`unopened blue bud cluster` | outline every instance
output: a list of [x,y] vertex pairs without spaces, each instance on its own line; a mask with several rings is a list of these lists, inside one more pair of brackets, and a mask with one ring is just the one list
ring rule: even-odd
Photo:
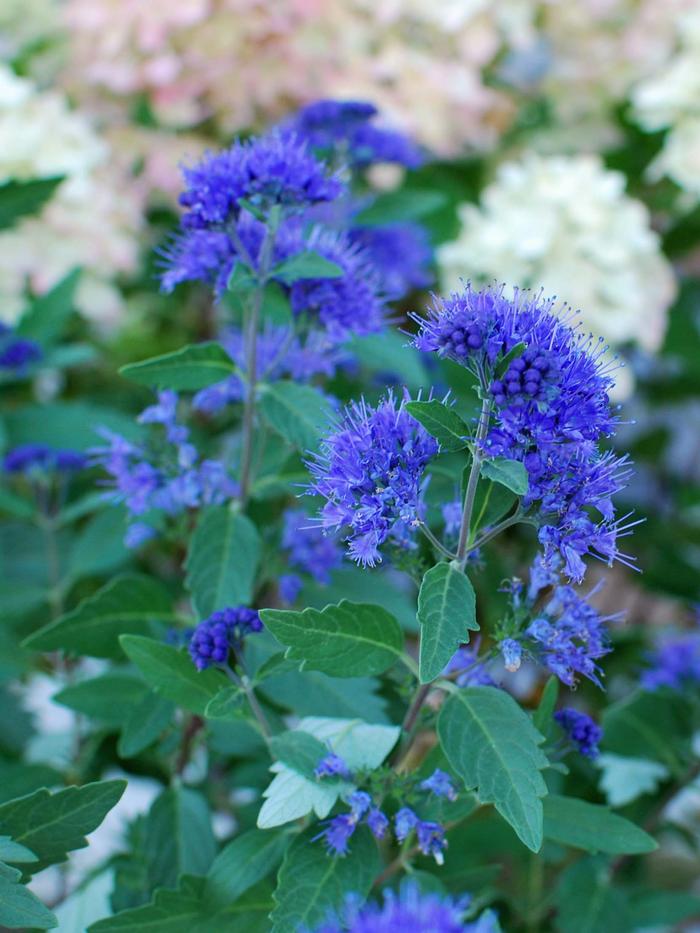
[[231,652],[240,648],[246,635],[262,631],[263,624],[257,611],[244,606],[226,608],[215,612],[196,627],[191,637],[188,648],[191,657],[198,670],[203,670],[211,666],[226,666]]

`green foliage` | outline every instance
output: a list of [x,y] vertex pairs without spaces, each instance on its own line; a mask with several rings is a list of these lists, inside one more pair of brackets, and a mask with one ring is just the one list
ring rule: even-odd
[[42,904],[40,900],[21,883],[21,872],[7,865],[0,861],[0,925],[8,929],[23,928],[48,929],[56,927],[58,923],[55,914]]
[[343,276],[343,271],[341,267],[327,259],[317,252],[310,250],[306,250],[296,254],[273,268],[271,276],[287,285],[291,285],[298,280],[307,279],[314,279],[337,278]]
[[206,878],[205,899],[211,906],[224,906],[234,902],[254,885],[269,875],[280,863],[290,840],[285,833],[253,829],[237,837],[225,846],[216,857],[210,867]]
[[481,804],[493,803],[498,811],[512,826],[523,843],[534,852],[540,851],[543,837],[543,811],[541,798],[548,792],[540,771],[548,765],[547,759],[539,747],[542,739],[529,718],[512,697],[493,686],[462,689],[450,695],[442,709],[437,723],[440,742],[451,765],[463,780],[467,790],[475,790]]
[[481,470],[482,476],[495,482],[499,483],[519,496],[527,494],[529,482],[526,467],[519,461],[511,460],[504,458],[498,457],[486,460],[482,463]]
[[0,185],[0,231],[8,229],[23,218],[38,213],[49,200],[63,180],[63,175],[25,181],[13,180],[7,181]]
[[613,930],[620,933],[627,933],[631,928],[627,902],[621,891],[612,886],[607,867],[603,862],[590,858],[579,861],[566,870],[561,878],[555,894],[555,903],[558,909],[556,928],[559,933],[599,933],[604,930]]
[[266,627],[281,644],[287,647],[286,658],[300,662],[300,670],[317,670],[332,676],[351,677],[381,673],[395,663],[402,651],[403,639],[398,623],[387,611],[377,606],[352,603],[344,599],[336,606],[327,606],[324,610],[307,609],[302,612],[287,610],[263,610],[260,615]]
[[293,446],[304,452],[316,448],[322,430],[329,422],[331,415],[331,408],[326,398],[317,390],[311,387],[284,380],[260,387],[260,412],[267,424]]
[[17,325],[17,333],[26,338],[34,340],[44,347],[49,347],[63,336],[74,309],[74,298],[80,275],[79,270],[73,270],[46,293],[34,298]]
[[633,854],[643,854],[656,850],[657,844],[650,835],[630,821],[610,811],[607,807],[572,798],[549,794],[544,801],[544,835],[546,839],[577,848],[584,849],[591,853],[602,852],[612,855]]
[[429,570],[423,578],[418,598],[418,619],[421,625],[419,675],[422,683],[429,683],[440,674],[460,644],[468,642],[470,631],[479,631],[479,626],[476,617],[476,599],[473,587],[467,575],[452,562],[441,562]]
[[201,794],[183,786],[175,786],[164,791],[154,803],[149,812],[144,825],[144,846],[148,859],[149,888],[174,887],[182,874],[205,875],[214,860],[216,849],[207,803]]
[[120,373],[131,381],[161,389],[170,389],[180,391],[194,391],[202,389],[221,381],[236,372],[236,366],[221,345],[215,342],[209,342],[185,347],[175,352],[166,354],[122,367]]
[[468,426],[451,407],[439,401],[434,399],[427,401],[418,401],[406,403],[406,409],[440,444],[442,451],[460,451],[469,445],[470,430]]

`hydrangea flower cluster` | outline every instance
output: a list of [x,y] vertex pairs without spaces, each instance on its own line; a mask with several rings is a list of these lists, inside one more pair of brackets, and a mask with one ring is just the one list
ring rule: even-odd
[[23,474],[31,476],[50,473],[70,473],[84,469],[88,463],[88,457],[81,452],[69,449],[54,448],[43,444],[30,443],[18,446],[7,452],[3,460],[3,468],[7,473]]
[[417,168],[423,163],[424,157],[420,148],[403,133],[379,126],[372,122],[379,113],[374,105],[366,101],[324,99],[305,106],[287,123],[288,128],[307,141],[311,147],[325,154],[336,152],[353,167],[362,168],[378,163],[393,163],[409,168]]
[[[147,407],[139,417],[139,423],[163,426],[164,435],[152,450],[133,443],[117,433],[107,430],[101,432],[109,445],[93,450],[93,462],[103,468],[112,478],[113,498],[124,502],[133,519],[152,511],[174,516],[193,508],[225,502],[236,494],[237,487],[220,461],[200,458],[195,446],[189,441],[189,429],[177,421],[178,395],[169,390],[159,393],[157,404]],[[128,530],[125,539],[127,546],[136,547],[155,534],[153,526],[147,521],[135,521]]]
[[196,626],[187,647],[196,668],[200,671],[214,665],[222,666],[227,663],[231,650],[239,650],[245,636],[262,630],[263,624],[257,611],[243,606],[220,609]]
[[591,759],[597,758],[599,754],[598,744],[602,738],[603,730],[591,717],[572,708],[565,708],[554,713],[554,717],[566,734],[582,755]]
[[700,633],[692,633],[669,639],[661,645],[647,657],[648,668],[642,673],[641,683],[645,690],[655,690],[663,688],[679,690],[700,684]]
[[403,547],[410,547],[424,509],[422,476],[428,462],[438,452],[438,444],[390,393],[376,408],[363,401],[348,406],[335,432],[323,440],[318,457],[307,465],[315,478],[308,491],[327,500],[321,514],[321,524],[324,529],[340,532],[347,543],[349,556],[363,566],[373,566],[381,560],[380,547],[389,540]]
[[[342,552],[336,541],[316,525],[311,525],[309,515],[303,509],[288,509],[283,518],[282,549],[287,552],[289,564],[293,569],[309,574],[316,582],[327,586],[331,581],[331,571],[342,563]],[[296,573],[282,575],[279,582],[281,595],[286,602],[293,602],[301,588],[302,580]]]
[[464,290],[436,303],[427,318],[415,317],[420,329],[414,343],[418,348],[449,358],[473,371],[491,402],[491,423],[483,445],[483,455],[521,460],[528,472],[529,488],[522,505],[537,516],[546,560],[551,562],[559,552],[564,557],[566,575],[579,583],[585,572],[584,556],[592,555],[611,563],[615,558],[629,564],[630,559],[618,550],[617,539],[629,529],[616,516],[611,497],[622,488],[629,473],[627,458],[599,451],[599,441],[615,432],[615,419],[608,400],[613,380],[602,359],[606,347],[576,330],[553,312],[554,301],[522,293],[509,300],[500,287],[476,291],[468,285]]
[[32,363],[39,361],[43,355],[41,348],[35,341],[16,336],[13,330],[0,321],[0,370],[4,370],[9,374],[15,376],[24,374]]
[[398,893],[391,891],[384,891],[382,906],[372,903],[361,906],[351,897],[342,918],[331,918],[316,929],[315,933],[402,933],[408,930],[425,931],[432,933],[498,933],[500,928],[494,914],[488,911],[472,922],[464,922],[463,918],[472,900],[468,895],[457,899],[433,893],[421,893],[417,884],[408,882],[402,885]]

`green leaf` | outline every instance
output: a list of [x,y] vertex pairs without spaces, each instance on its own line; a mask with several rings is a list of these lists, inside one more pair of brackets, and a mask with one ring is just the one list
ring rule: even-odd
[[405,408],[440,444],[443,451],[460,451],[469,445],[470,429],[454,410],[438,400],[414,401],[406,404]]
[[272,384],[261,386],[259,407],[263,417],[270,427],[292,445],[303,451],[314,449],[317,445],[321,432],[327,425],[331,417],[331,407],[328,401],[318,390],[306,385],[302,385],[286,380],[281,380]]
[[51,864],[64,861],[69,851],[85,847],[88,843],[84,837],[99,826],[106,815],[120,799],[126,786],[126,780],[114,780],[91,783],[80,787],[72,786],[54,793],[42,789],[23,797],[8,801],[0,806],[0,834],[11,836],[14,841],[30,849],[38,858],[26,868],[27,872],[36,873]]
[[250,519],[226,506],[213,506],[205,511],[200,518],[190,544],[186,564],[186,586],[192,595],[193,601],[200,618],[206,618],[215,611],[231,606],[250,603],[253,597],[255,578],[260,558],[261,544],[259,534]]
[[559,693],[559,681],[557,677],[552,675],[548,680],[543,691],[538,708],[533,712],[533,723],[535,727],[541,734],[546,736],[551,724]]
[[690,706],[681,695],[668,691],[655,691],[651,693],[639,691],[626,698],[613,704],[604,711],[602,722],[604,736],[601,744],[604,750],[628,757],[650,759],[663,763],[673,774],[683,770],[683,761],[690,752],[691,714]]
[[467,575],[451,562],[443,562],[436,565],[426,573],[421,584],[418,600],[418,619],[421,625],[419,673],[421,683],[429,683],[439,675],[460,645],[469,641],[469,631],[479,631],[479,626],[476,620],[475,591]]
[[125,721],[129,714],[144,698],[149,692],[143,681],[136,676],[118,672],[112,672],[93,678],[84,680],[69,686],[54,695],[53,701],[91,718],[101,720],[110,725],[118,727]]
[[153,633],[155,623],[171,623],[177,621],[167,591],[157,582],[148,577],[128,574],[116,578],[92,596],[82,601],[76,609],[44,627],[26,639],[25,646],[42,651],[61,650],[82,655],[118,660],[124,658],[119,643],[119,636],[123,634],[143,635]]
[[592,858],[586,858],[569,867],[561,877],[555,895],[555,903],[558,909],[556,928],[559,933],[601,933],[601,931],[615,931],[615,933],[628,933],[631,928],[627,904],[624,895],[610,884],[609,873],[604,863]]
[[235,901],[250,888],[271,873],[279,864],[289,843],[289,836],[283,833],[266,830],[252,829],[237,837],[225,846],[213,861],[207,875],[204,897],[207,903],[214,907],[222,907]]
[[295,282],[302,279],[315,279],[338,278],[344,274],[343,269],[338,265],[328,260],[317,252],[310,250],[305,250],[289,258],[272,269],[271,276],[287,285],[291,285]]
[[381,373],[391,372],[396,374],[402,384],[414,389],[418,389],[429,384],[431,380],[419,351],[412,347],[406,345],[406,336],[396,331],[387,330],[382,333],[375,333],[362,337],[357,337],[348,343],[348,348],[363,366]]
[[287,648],[286,657],[301,662],[300,669],[317,670],[332,676],[345,677],[378,674],[390,667],[400,655],[403,647],[403,637],[398,623],[393,616],[381,607],[342,600],[338,605],[327,606],[321,611],[309,608],[301,612],[269,609],[261,611],[261,618],[272,635]]
[[245,716],[246,710],[246,702],[245,691],[237,685],[229,684],[221,689],[208,704],[204,714],[207,719],[238,720]]
[[667,930],[670,924],[676,925],[690,919],[700,919],[700,896],[678,891],[652,891],[646,889],[636,891],[630,901],[630,910],[632,921],[632,927],[636,930],[647,928],[660,927]]
[[500,361],[496,367],[495,372],[495,376],[497,379],[501,379],[508,369],[512,361],[517,357],[521,356],[528,346],[522,342],[515,345]]
[[333,678],[317,671],[306,670],[302,673],[297,670],[273,676],[261,686],[261,692],[279,705],[293,711],[298,715],[313,715],[319,710],[323,710],[328,716],[341,717],[358,717],[372,723],[388,723],[385,710],[386,700],[377,694],[379,683],[376,678]]
[[523,843],[534,852],[540,851],[543,835],[543,811],[541,798],[548,792],[540,771],[549,764],[539,745],[543,740],[528,716],[511,696],[498,688],[484,686],[463,688],[449,697],[443,706],[438,719],[438,732],[442,746],[451,765],[464,781],[467,790],[475,790],[481,804],[493,803],[500,814],[513,828]]
[[46,178],[26,181],[11,180],[0,185],[0,231],[10,228],[21,218],[38,213],[54,193],[63,180],[63,176],[55,176]]
[[510,511],[517,500],[517,496],[512,491],[501,484],[482,477],[477,486],[471,522],[471,531],[473,535],[481,528],[494,525]]
[[66,574],[66,580],[73,582],[88,576],[107,574],[127,561],[131,554],[124,544],[124,537],[126,510],[123,505],[102,510],[93,516],[81,530],[69,552]]
[[312,929],[326,919],[329,912],[341,910],[348,892],[355,894],[362,900],[366,897],[380,869],[380,862],[375,841],[365,827],[360,827],[353,835],[350,852],[347,856],[332,858],[326,852],[323,846],[312,841],[316,828],[310,829],[295,840],[287,851],[278,876],[278,884],[274,894],[275,906],[270,918],[272,922],[271,933],[286,933],[304,927]]
[[148,854],[148,874],[151,887],[174,887],[182,873],[205,875],[213,862],[216,852],[216,845],[211,826],[209,810],[204,797],[194,790],[181,786],[175,786],[166,790],[156,799],[147,816],[144,827],[145,850]]
[[265,319],[278,326],[293,326],[293,314],[289,298],[282,287],[275,282],[268,282],[263,293],[262,313]]
[[35,503],[29,501],[5,489],[0,488],[0,511],[3,511],[15,517],[32,519],[36,512],[36,507]]
[[17,325],[16,331],[22,337],[34,340],[46,348],[62,336],[74,309],[74,298],[80,275],[79,270],[74,269],[43,295],[34,298]]
[[0,836],[0,861],[4,862],[21,863],[38,861],[36,855],[32,852],[28,848],[17,843],[8,836]]
[[481,469],[482,476],[501,484],[518,496],[522,496],[527,493],[529,485],[528,473],[523,463],[505,458],[498,457],[483,462]]
[[270,747],[274,757],[285,764],[293,770],[310,780],[315,780],[314,771],[320,760],[328,754],[328,748],[321,742],[310,734],[301,730],[294,729],[273,737],[270,742]]
[[227,378],[237,370],[235,364],[220,344],[212,342],[189,345],[177,351],[125,366],[119,370],[120,374],[134,382],[163,389],[194,391],[205,388]]
[[635,758],[607,753],[601,753],[594,763],[601,772],[599,787],[605,794],[608,804],[615,808],[627,805],[643,794],[654,794],[660,782],[665,781],[670,777],[668,768],[658,762],[642,758]]
[[410,220],[418,220],[441,209],[446,204],[447,198],[443,192],[431,189],[420,189],[416,188],[385,192],[377,196],[372,204],[355,217],[354,223],[358,225],[373,226]]
[[133,708],[124,721],[117,747],[119,756],[125,758],[134,757],[154,742],[168,726],[172,718],[174,707],[173,703],[161,697],[154,691],[149,691],[143,697]]
[[58,923],[56,916],[27,888],[19,880],[21,873],[12,870],[0,863],[0,926],[4,929],[48,929],[56,927]]
[[126,635],[120,637],[120,643],[124,651],[130,659],[139,669],[148,683],[161,695],[196,714],[203,715],[209,702],[227,682],[223,674],[212,668],[202,671],[197,670],[188,654],[174,647],[155,640],[139,636]]
[[600,852],[612,855],[633,854],[644,854],[655,850],[659,846],[650,835],[630,821],[614,813],[606,806],[593,804],[583,800],[551,794],[544,799],[544,835],[547,839],[593,853]]

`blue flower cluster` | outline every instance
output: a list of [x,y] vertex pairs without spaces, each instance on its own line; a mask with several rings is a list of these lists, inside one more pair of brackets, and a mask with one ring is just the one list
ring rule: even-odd
[[424,161],[424,155],[421,149],[403,133],[376,125],[373,121],[378,115],[378,109],[372,104],[365,101],[323,99],[305,106],[284,125],[324,155],[336,154],[355,168],[365,168],[376,163],[393,163],[409,168],[418,168]]
[[[237,494],[237,487],[220,461],[200,458],[195,446],[189,441],[189,430],[177,420],[178,395],[168,390],[159,393],[157,404],[147,407],[139,417],[139,423],[163,426],[164,435],[152,450],[132,443],[119,434],[106,430],[101,432],[109,445],[92,450],[93,461],[111,475],[113,488],[112,497],[125,503],[132,517],[143,516],[150,512],[161,512],[171,516],[181,514],[189,509],[214,504],[222,504]],[[125,541],[129,547],[136,547],[155,534],[155,529],[146,521],[135,521],[127,531]]]
[[427,287],[433,282],[433,276],[430,270],[432,259],[432,248],[425,228],[414,222],[397,222],[372,226],[354,225],[349,231],[350,240],[362,248],[379,271],[383,293],[392,300],[397,300],[413,290]]
[[644,689],[652,691],[662,688],[679,690],[700,684],[700,633],[695,632],[671,638],[659,645],[647,658],[648,668],[642,673],[641,682]]
[[0,322],[0,369],[5,371],[14,376],[24,374],[31,364],[39,361],[43,355],[41,348],[35,341],[19,337],[4,323]]
[[[296,570],[307,573],[317,582],[327,586],[331,581],[331,571],[341,565],[343,557],[342,551],[336,541],[328,535],[317,525],[310,525],[311,519],[303,509],[288,509],[283,517],[282,548],[287,553],[290,566]],[[303,580],[295,573],[282,575],[279,582],[281,596],[287,602],[293,602],[298,594]]]
[[222,666],[226,664],[231,650],[239,650],[245,636],[262,630],[263,624],[257,611],[243,606],[230,607],[217,611],[196,626],[189,642],[188,649],[193,662],[199,671],[215,665]]
[[403,547],[410,547],[424,509],[422,495],[424,486],[422,478],[425,467],[438,450],[438,444],[390,393],[375,409],[363,401],[349,405],[335,432],[322,441],[320,453],[308,466],[315,479],[308,491],[327,500],[321,514],[321,525],[325,529],[341,532],[348,545],[349,556],[363,566],[373,566],[381,560],[380,547],[389,539]]
[[84,469],[88,464],[88,457],[81,452],[69,449],[62,449],[54,448],[44,444],[28,443],[14,448],[5,455],[3,461],[3,469],[9,473],[32,475],[55,473],[70,473]]
[[495,682],[489,674],[487,664],[480,662],[479,657],[480,637],[471,640],[469,647],[459,647],[444,669],[443,675],[457,674],[455,681],[458,686],[494,686]]
[[585,574],[584,556],[592,555],[610,563],[616,559],[629,563],[632,559],[618,551],[617,540],[630,529],[616,515],[611,497],[622,488],[630,472],[627,458],[601,452],[599,442],[614,433],[616,420],[608,399],[613,380],[603,358],[607,347],[571,327],[568,319],[554,313],[554,301],[517,292],[511,301],[499,287],[476,292],[468,285],[462,292],[436,302],[427,318],[415,317],[420,329],[413,343],[419,348],[451,359],[472,371],[492,403],[490,428],[484,442],[485,455],[521,460],[528,471],[529,489],[522,505],[537,515],[540,525],[539,537],[548,561],[561,552],[567,576],[579,583]]
[[405,933],[410,930],[419,933],[499,933],[500,929],[496,916],[490,911],[485,912],[475,921],[465,922],[463,919],[472,899],[468,896],[455,899],[435,893],[421,893],[418,885],[412,882],[405,882],[398,892],[384,891],[382,905],[370,904],[363,905],[355,899],[349,898],[342,918],[329,918],[314,933]]
[[603,730],[591,717],[572,708],[565,708],[554,713],[554,717],[566,734],[582,755],[591,759],[597,758],[599,754],[598,744],[602,738]]

